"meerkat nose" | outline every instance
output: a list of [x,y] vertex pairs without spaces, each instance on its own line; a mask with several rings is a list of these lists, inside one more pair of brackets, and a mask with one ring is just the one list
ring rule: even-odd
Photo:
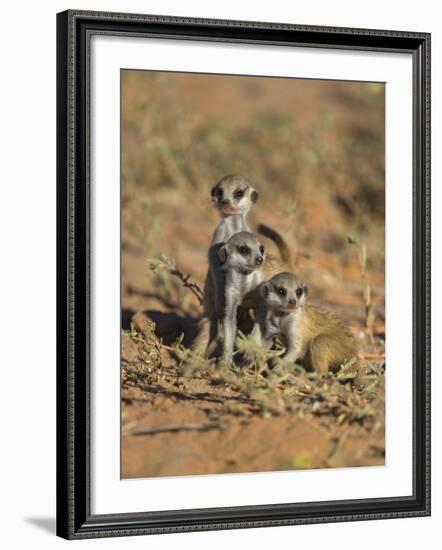
[[230,204],[230,200],[228,199],[223,199],[221,202],[222,205],[226,205]]
[[294,300],[293,298],[289,300],[289,303],[293,305],[296,305],[297,302],[295,298]]
[[257,256],[256,255],[255,260],[256,265],[261,265],[263,262],[263,257],[261,256]]

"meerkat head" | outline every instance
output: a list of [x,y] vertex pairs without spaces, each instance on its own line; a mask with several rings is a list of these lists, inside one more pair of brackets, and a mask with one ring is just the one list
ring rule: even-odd
[[268,307],[282,313],[290,313],[301,307],[305,304],[308,293],[308,289],[301,280],[299,280],[293,273],[284,272],[276,275],[261,286],[260,293]]
[[264,247],[257,236],[252,233],[246,232],[239,232],[231,237],[219,250],[218,255],[221,261],[223,270],[231,269],[243,274],[249,274],[261,268],[265,258],[265,251]]
[[211,195],[213,203],[223,216],[228,216],[234,214],[246,214],[258,200],[259,194],[244,177],[237,175],[226,175],[211,189]]

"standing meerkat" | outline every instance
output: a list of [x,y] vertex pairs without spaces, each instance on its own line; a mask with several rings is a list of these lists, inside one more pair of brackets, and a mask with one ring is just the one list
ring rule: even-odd
[[[205,317],[212,319],[215,313],[213,304],[219,302],[218,295],[220,291],[217,286],[219,269],[220,269],[218,252],[221,246],[227,242],[233,235],[242,231],[251,232],[246,217],[253,205],[257,202],[259,194],[244,177],[236,175],[226,175],[211,190],[212,202],[220,213],[221,219],[214,232],[208,255],[209,267],[204,286],[203,308]],[[198,348],[202,347],[207,336],[197,343]]]
[[[220,315],[216,310],[216,304],[220,303],[222,299],[223,288],[219,286],[220,276],[220,269],[219,250],[232,236],[240,232],[250,232],[250,228],[247,222],[247,215],[259,197],[258,193],[245,177],[237,175],[226,175],[211,189],[211,197],[214,205],[220,213],[221,219],[214,232],[208,255],[209,267],[204,284],[203,301],[203,316],[198,326],[198,331],[192,346],[193,351],[209,356],[211,350],[208,343],[213,343],[219,334],[219,329],[216,325]],[[279,234],[266,226],[260,225],[257,230],[275,242],[281,254],[282,261],[269,255],[265,267],[267,278],[282,270],[291,268],[291,259],[287,244]],[[241,309],[241,316],[246,324],[251,322],[248,312]]]
[[257,292],[258,296],[257,315],[253,335],[257,340],[270,348],[276,337],[282,337],[286,345],[287,349],[283,359],[293,362],[299,360],[308,368],[320,373],[326,373],[331,369],[338,367],[357,355],[357,343],[346,325],[332,313],[306,303],[308,288],[292,273],[282,272],[261,285]]
[[222,326],[223,352],[222,357],[225,362],[232,362],[234,347],[236,335],[238,306],[251,306],[254,302],[254,292],[263,280],[262,266],[265,258],[265,252],[264,247],[257,236],[249,232],[240,232],[231,237],[218,251],[220,266],[217,284],[220,290],[215,305],[215,313],[213,337],[209,343],[209,348],[216,344],[219,337],[219,326]]

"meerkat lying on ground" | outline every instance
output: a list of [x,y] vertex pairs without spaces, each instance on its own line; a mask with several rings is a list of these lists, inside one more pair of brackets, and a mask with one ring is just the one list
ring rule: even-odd
[[302,361],[305,367],[320,373],[327,373],[329,369],[338,367],[357,355],[357,346],[354,338],[345,324],[333,314],[306,303],[308,288],[292,273],[284,272],[275,276],[265,283],[261,284],[257,292],[258,298],[256,321],[252,334],[256,340],[271,348],[276,337],[282,337],[285,342],[287,349],[283,359],[289,361]]

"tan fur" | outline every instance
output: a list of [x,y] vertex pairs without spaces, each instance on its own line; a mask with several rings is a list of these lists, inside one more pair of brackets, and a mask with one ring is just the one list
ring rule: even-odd
[[297,327],[300,344],[300,356],[297,358],[304,362],[305,366],[317,372],[326,373],[330,368],[334,369],[357,355],[357,344],[346,324],[329,311],[324,310],[311,305],[305,305]]
[[269,254],[267,254],[265,262],[263,268],[264,279],[268,280],[274,276],[282,271],[286,271],[289,266],[283,257],[278,258]]
[[288,361],[300,361],[307,367],[323,374],[357,356],[357,347],[356,342],[347,325],[331,312],[306,303],[308,292],[307,286],[292,273],[282,271],[260,286],[257,301],[257,316],[253,333],[257,341],[271,348],[275,339],[281,337],[285,342],[287,350],[283,358]]

